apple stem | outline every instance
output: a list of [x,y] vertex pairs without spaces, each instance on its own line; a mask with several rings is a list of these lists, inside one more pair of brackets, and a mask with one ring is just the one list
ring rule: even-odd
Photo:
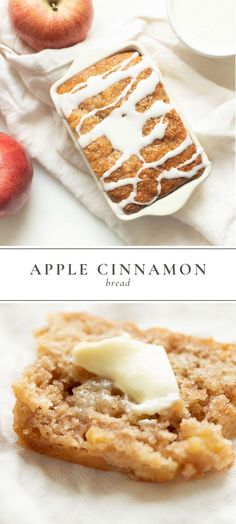
[[58,11],[58,6],[57,8],[56,2],[51,0],[50,2],[51,8],[52,6],[53,11]]

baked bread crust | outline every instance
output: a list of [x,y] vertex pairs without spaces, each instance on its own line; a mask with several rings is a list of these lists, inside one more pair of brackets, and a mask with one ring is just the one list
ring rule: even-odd
[[[141,157],[134,153],[127,159],[104,180],[104,176],[114,165],[122,155],[121,151],[116,149],[106,135],[100,136],[86,146],[82,148],[89,163],[98,179],[103,183],[103,188],[112,201],[122,207],[123,212],[128,215],[139,211],[156,200],[166,196],[188,182],[201,176],[204,171],[202,154],[197,154],[196,144],[191,143],[183,151],[156,167],[146,167],[150,163],[154,163],[172,151],[181,146],[188,134],[182,119],[174,108],[170,108],[163,117],[163,121],[167,126],[164,137],[155,139],[140,151]],[[80,141],[80,137],[89,132],[102,122],[108,117],[127,100],[141,82],[148,79],[153,72],[152,67],[148,64],[137,76],[127,94],[125,90],[130,81],[129,76],[120,80],[93,96],[89,96],[67,115],[67,121],[78,141]],[[138,53],[132,58],[135,53],[128,51],[118,53],[102,60],[77,74],[60,86],[57,91],[58,96],[70,93],[80,85],[82,90],[87,88],[83,86],[89,78],[111,72],[129,59],[130,63],[123,68],[128,71],[134,65],[144,60],[143,56]],[[162,82],[157,80],[157,84],[152,93],[140,100],[135,107],[139,113],[143,113],[152,107],[155,102],[161,101],[168,105],[169,99]],[[139,176],[140,180],[137,186],[137,192],[134,199],[129,200],[134,188],[131,183],[119,185],[113,189],[109,190],[109,183],[115,183],[137,177],[143,165],[143,169]],[[156,124],[161,122],[162,116],[148,118],[142,129],[143,136],[147,136],[152,132]],[[171,168],[178,168],[182,170],[182,175],[171,178],[162,178],[160,188],[157,183],[157,178],[166,171],[170,172]],[[198,165],[200,166],[189,179],[189,173]],[[186,171],[186,177],[182,176]],[[120,98],[124,91],[125,95]]]
[[[227,469],[232,463],[234,458],[232,444],[228,439],[236,434],[236,345],[218,343],[211,339],[200,339],[175,333],[159,328],[142,330],[130,323],[120,324],[82,313],[63,313],[50,316],[48,326],[36,333],[38,345],[38,360],[25,371],[23,379],[14,385],[16,400],[14,411],[14,428],[20,439],[20,444],[34,451],[94,468],[121,471],[136,479],[154,482],[169,481],[180,475],[187,479],[203,475],[210,471]],[[123,400],[123,394],[108,381],[91,374],[71,362],[71,350],[78,341],[108,337],[120,334],[127,331],[135,338],[165,346],[179,385],[183,404],[181,408],[176,406],[162,415],[146,416],[131,412]]]

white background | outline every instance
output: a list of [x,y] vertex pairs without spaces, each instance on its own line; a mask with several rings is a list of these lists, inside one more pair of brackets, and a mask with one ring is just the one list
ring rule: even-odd
[[[48,312],[54,310],[82,309],[117,320],[138,322],[142,326],[160,325],[200,336],[212,336],[223,341],[236,341],[235,304],[113,304],[77,304],[15,304],[0,305],[0,367],[1,371],[0,390],[0,437],[1,445],[0,460],[1,508],[0,519],[5,524],[101,524],[145,524],[233,524],[236,512],[235,501],[235,467],[226,474],[213,475],[188,483],[177,482],[166,486],[134,482],[119,474],[98,472],[38,455],[18,447],[12,428],[12,409],[14,400],[10,385],[21,376],[24,367],[35,358],[32,330],[41,326]],[[207,262],[208,278],[140,277],[131,288],[116,288],[116,299],[124,300],[139,299],[202,299],[236,299],[235,276],[236,258],[235,251],[148,251],[97,252],[59,251],[0,251],[0,299],[64,300],[68,299],[83,300],[99,299],[114,300],[114,289],[104,287],[104,279],[98,278],[94,270],[98,262],[152,262],[158,265],[162,263]],[[0,245],[34,245],[57,246],[122,245],[121,240],[103,223],[90,214],[81,204],[43,169],[35,164],[35,174],[30,200],[22,211],[15,216],[0,221]],[[92,270],[90,279],[56,277],[31,279],[29,273],[34,263],[54,262],[75,263],[82,260],[88,263]],[[189,228],[171,218],[165,218],[165,225],[173,244],[206,244],[205,240]],[[134,4],[136,0],[128,0],[127,7]],[[163,227],[163,244],[167,244]],[[0,129],[5,129],[0,116]]]
[[[108,248],[104,250],[80,249],[60,249],[8,250],[2,249],[0,253],[0,300],[128,300],[236,300],[236,281],[235,277],[236,257],[236,249],[218,249],[212,248],[204,249],[147,249],[115,248],[117,249]],[[106,276],[99,276],[97,272],[97,266],[102,263],[113,264],[145,264],[148,268],[154,263],[161,271],[164,263],[171,267],[174,263],[178,266],[185,264],[206,264],[206,275],[197,276],[193,273],[187,276],[132,276],[130,287],[105,287]],[[88,267],[88,276],[68,276],[64,271],[61,276],[56,276],[56,264],[73,264],[73,268],[86,263]],[[50,272],[50,276],[29,276],[35,264],[44,272],[45,264],[52,264],[55,269]],[[127,281],[129,277],[112,276],[108,279],[114,281]]]

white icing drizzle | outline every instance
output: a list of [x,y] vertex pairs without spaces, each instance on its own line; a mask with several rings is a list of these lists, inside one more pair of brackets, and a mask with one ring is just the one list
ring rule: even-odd
[[[190,178],[194,177],[199,170],[206,167],[209,163],[206,159],[188,171],[183,171],[182,168],[194,162],[203,152],[202,148],[198,148],[191,158],[178,167],[160,171],[160,167],[168,160],[180,154],[194,143],[189,135],[176,148],[169,151],[156,161],[146,163],[141,154],[142,150],[157,140],[161,141],[164,137],[169,123],[166,115],[174,108],[171,104],[158,100],[142,113],[136,109],[137,104],[154,92],[160,80],[159,72],[153,69],[151,61],[145,56],[137,63],[132,63],[140,54],[134,51],[131,56],[105,73],[89,77],[86,81],[75,86],[70,92],[60,95],[60,103],[62,111],[67,118],[86,100],[101,93],[114,84],[122,80],[129,79],[128,83],[123,89],[115,101],[101,108],[96,108],[85,114],[81,119],[76,129],[80,146],[84,149],[104,135],[110,142],[114,150],[122,154],[116,161],[103,175],[100,180],[106,192],[128,185],[132,185],[131,195],[117,204],[122,210],[129,204],[136,204],[142,206],[152,204],[161,195],[161,183],[163,179]],[[142,180],[141,173],[147,169],[156,169],[157,195],[148,202],[136,202],[138,185]],[[142,162],[142,166],[134,177],[122,178],[115,182],[105,180],[128,160],[134,155]],[[114,109],[103,120],[96,124],[90,131],[81,133],[82,126],[87,119],[94,116],[98,113],[110,109]],[[148,135],[143,135],[144,125],[151,119],[159,119]],[[152,68],[152,72],[147,78],[140,80],[133,91],[131,90],[139,75],[148,68]],[[116,107],[119,102],[121,107]]]
[[[73,110],[77,109],[79,105],[89,98],[97,95],[113,85],[113,84],[129,77],[131,69],[130,67],[128,75],[126,68],[132,60],[138,56],[138,53],[134,53],[131,57],[123,61],[120,65],[120,67],[115,66],[111,70],[99,75],[91,76],[84,82],[77,84],[69,93],[63,93],[60,97],[60,103],[62,110],[66,117],[69,117]],[[132,67],[133,75],[136,76],[144,69],[139,62]]]

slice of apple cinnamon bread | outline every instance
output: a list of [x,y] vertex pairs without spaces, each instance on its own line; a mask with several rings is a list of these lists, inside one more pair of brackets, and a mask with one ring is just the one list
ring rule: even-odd
[[[98,469],[121,471],[136,479],[155,482],[161,482],[171,480],[180,475],[188,479],[215,470],[224,470],[232,464],[234,457],[232,443],[228,439],[236,434],[236,345],[218,343],[211,339],[206,340],[174,333],[160,328],[142,330],[130,323],[121,324],[81,313],[52,314],[47,327],[37,332],[38,356],[36,363],[27,369],[22,380],[14,385],[16,400],[14,411],[14,428],[20,438],[20,444],[37,452]],[[134,339],[163,345],[167,353],[180,390],[182,404],[160,414],[149,416],[132,411],[123,394],[108,379],[99,377],[76,365],[72,359],[72,350],[79,341],[101,339],[118,335],[128,332]]]

